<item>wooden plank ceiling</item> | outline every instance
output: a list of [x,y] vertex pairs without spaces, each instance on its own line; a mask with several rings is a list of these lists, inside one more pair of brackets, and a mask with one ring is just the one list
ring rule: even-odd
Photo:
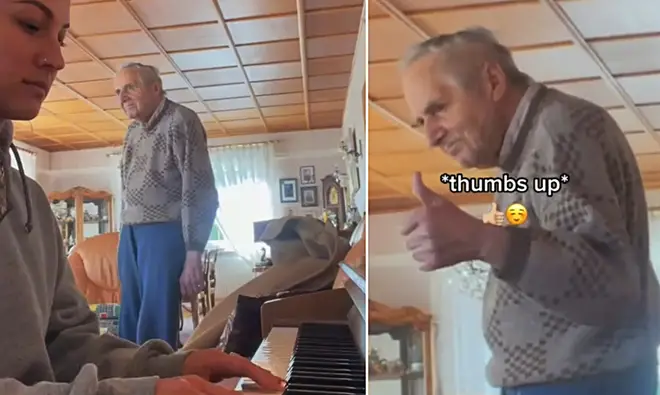
[[364,0],[72,0],[71,21],[72,28],[63,50],[67,65],[59,74],[39,116],[30,122],[19,122],[16,126],[16,139],[49,151],[94,148],[121,144],[128,122],[114,94],[112,78],[122,64],[135,61],[159,67],[168,97],[195,110],[206,125],[209,137],[340,127]]
[[[491,29],[502,43],[511,49],[519,68],[537,80],[607,108],[622,127],[637,156],[648,189],[660,187],[660,139],[655,131],[660,130],[660,14],[657,0],[539,0],[535,1],[477,0],[369,0],[369,207],[371,213],[401,210],[416,205],[410,194],[412,172],[422,171],[426,182],[442,194],[450,194],[438,178],[440,174],[460,172],[459,165],[437,150],[429,150],[423,138],[408,126],[413,121],[404,101],[397,71],[397,61],[409,46],[430,36],[449,33],[472,26],[481,26]],[[491,202],[491,195],[450,195],[456,203]],[[490,175],[492,171],[468,171],[469,176]]]

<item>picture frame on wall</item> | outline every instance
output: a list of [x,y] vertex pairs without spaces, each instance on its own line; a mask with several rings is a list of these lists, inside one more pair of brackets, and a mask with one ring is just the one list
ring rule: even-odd
[[315,167],[311,165],[307,166],[301,166],[299,171],[300,183],[302,185],[311,185],[316,183],[315,174]]
[[318,194],[318,186],[302,186],[300,189],[300,199],[302,207],[319,207]]
[[298,198],[298,178],[284,178],[279,180],[280,202],[283,203],[297,203],[299,199]]

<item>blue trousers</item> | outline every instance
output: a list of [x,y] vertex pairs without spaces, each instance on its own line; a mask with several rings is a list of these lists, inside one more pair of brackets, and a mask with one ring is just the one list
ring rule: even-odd
[[579,379],[571,381],[524,386],[515,388],[503,389],[502,395],[657,395],[658,376],[657,358],[651,358],[651,360],[640,364],[634,367],[618,372],[612,372]]
[[119,336],[140,345],[151,339],[160,339],[166,341],[176,350],[178,346],[179,324],[181,301],[179,280],[185,262],[186,250],[180,222],[162,223],[131,225],[124,225],[121,229],[118,256],[118,268],[121,287],[121,307],[119,321]]

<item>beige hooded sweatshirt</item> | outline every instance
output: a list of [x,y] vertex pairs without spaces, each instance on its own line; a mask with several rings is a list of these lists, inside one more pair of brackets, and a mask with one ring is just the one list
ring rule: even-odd
[[45,193],[36,182],[9,166],[9,143],[12,137],[12,122],[0,120],[0,156],[4,165],[0,167],[0,318],[0,394],[25,395],[152,395],[158,377],[173,377],[181,374],[185,354],[173,354],[169,345],[160,341],[150,341],[141,347],[110,335],[100,335],[98,319],[76,287],[66,258],[60,233]]

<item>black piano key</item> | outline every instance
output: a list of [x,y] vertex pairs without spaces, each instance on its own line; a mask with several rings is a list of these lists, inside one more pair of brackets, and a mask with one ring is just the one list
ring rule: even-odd
[[364,370],[350,369],[337,369],[317,368],[301,367],[297,366],[289,369],[287,371],[288,374],[297,373],[308,373],[315,374],[321,372],[325,374],[337,376],[355,376],[360,377],[364,376]]
[[366,390],[365,386],[356,386],[336,384],[331,385],[326,383],[324,384],[290,383],[287,385],[287,389],[314,389],[326,391],[330,392],[335,391],[340,391],[353,392],[364,393]]
[[354,379],[356,378],[336,377],[330,377],[318,374],[314,375],[299,374],[295,374],[290,376],[287,382],[292,385],[298,384],[305,385],[311,384],[323,386],[323,385],[332,386],[338,386],[359,388],[364,387],[365,383],[364,380]]
[[322,368],[296,367],[294,368],[289,368],[286,373],[288,375],[299,373],[320,374],[324,374],[330,376],[345,377],[343,376],[358,377],[365,377],[365,371],[363,370],[342,369]]
[[287,385],[283,395],[312,395],[366,395],[366,374],[364,357],[356,345],[351,331],[347,325],[339,324],[304,323],[298,327],[298,334],[291,359],[286,374]]

